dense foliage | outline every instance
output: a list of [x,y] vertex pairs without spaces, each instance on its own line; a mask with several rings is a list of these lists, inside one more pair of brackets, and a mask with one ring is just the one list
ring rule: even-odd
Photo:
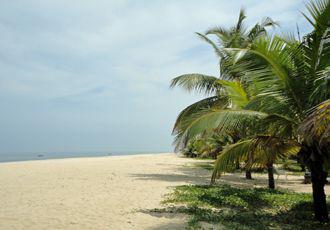
[[[293,155],[299,155],[312,173],[313,191],[315,216],[320,222],[328,219],[324,190],[330,159],[330,117],[330,108],[329,104],[330,92],[329,82],[330,76],[330,0],[315,0],[306,5],[309,16],[303,14],[314,29],[300,40],[292,36],[267,35],[266,28],[270,26],[276,26],[275,22],[268,18],[262,22],[257,24],[248,31],[244,25],[245,13],[241,11],[236,26],[226,29],[220,27],[209,30],[204,34],[199,34],[205,41],[212,45],[220,60],[220,76],[216,77],[199,74],[186,74],[173,79],[172,86],[180,86],[188,90],[195,90],[213,95],[195,103],[182,111],[178,117],[174,127],[175,141],[177,150],[181,150],[197,137],[206,136],[216,133],[223,137],[229,137],[233,140],[230,144],[220,148],[212,177],[213,181],[224,172],[232,170],[237,166],[237,162],[243,163],[246,169],[250,169],[255,166],[267,168],[269,177],[269,187],[274,189],[273,165],[277,160],[286,158]],[[212,40],[206,37],[211,34],[217,36],[220,45],[216,45]]]

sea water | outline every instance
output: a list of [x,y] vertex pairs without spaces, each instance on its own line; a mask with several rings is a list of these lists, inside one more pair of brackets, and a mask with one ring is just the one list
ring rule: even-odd
[[56,159],[71,158],[92,157],[117,156],[124,155],[146,154],[157,153],[161,153],[158,151],[137,151],[115,152],[105,152],[92,151],[88,152],[62,152],[46,153],[42,152],[34,153],[0,153],[0,162],[9,162],[24,161],[35,160]]

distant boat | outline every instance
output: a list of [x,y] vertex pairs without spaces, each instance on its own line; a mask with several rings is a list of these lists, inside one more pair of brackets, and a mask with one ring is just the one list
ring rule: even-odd
[[36,156],[40,157],[44,157],[44,155],[43,154],[39,154]]

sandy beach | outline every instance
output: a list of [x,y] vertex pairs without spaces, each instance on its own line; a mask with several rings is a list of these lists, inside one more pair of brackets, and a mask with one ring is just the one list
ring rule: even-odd
[[[168,153],[166,154],[157,154],[88,158],[65,159],[4,163],[0,164],[0,229],[10,230],[15,229],[182,229],[185,225],[185,217],[176,215],[159,215],[151,213],[147,210],[162,207],[160,203],[173,186],[184,184],[208,184],[211,172],[195,165],[205,161],[178,157],[174,154]],[[279,187],[293,189],[297,191],[311,192],[311,185],[301,184],[301,177],[288,176],[286,180],[282,174],[277,181]],[[226,174],[219,183],[223,182],[246,186],[242,175]],[[254,175],[257,179],[249,182],[248,186],[264,185],[267,181],[265,176]]]
[[152,155],[121,156],[90,158],[68,159],[5,163],[0,164],[0,229],[135,229],[150,229],[179,227],[185,222],[180,218],[170,218],[153,216],[147,213],[148,209],[159,207],[164,194],[168,193],[171,186],[187,183],[208,183],[207,170],[205,174],[205,178],[196,171],[191,174],[184,170],[184,165],[195,160],[179,158],[172,154],[156,154]]

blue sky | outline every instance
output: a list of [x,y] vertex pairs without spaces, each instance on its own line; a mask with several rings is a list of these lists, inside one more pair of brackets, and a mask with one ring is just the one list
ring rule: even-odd
[[1,103],[0,136],[0,153],[23,152],[127,151],[172,151],[171,129],[177,115],[184,107],[202,97],[202,95],[190,94],[179,89],[169,89],[170,79],[184,73],[203,73],[213,75],[217,74],[217,60],[210,47],[195,36],[194,32],[202,32],[211,27],[219,25],[229,26],[235,23],[241,6],[245,7],[248,16],[247,25],[250,25],[267,15],[280,22],[281,26],[276,32],[294,32],[297,22],[302,33],[307,32],[309,28],[299,11],[305,11],[304,1],[296,0],[235,1],[217,0],[144,0],[139,1],[121,0],[73,1],[59,0],[37,1],[1,0],[0,17],[1,40],[0,45],[0,99]]

